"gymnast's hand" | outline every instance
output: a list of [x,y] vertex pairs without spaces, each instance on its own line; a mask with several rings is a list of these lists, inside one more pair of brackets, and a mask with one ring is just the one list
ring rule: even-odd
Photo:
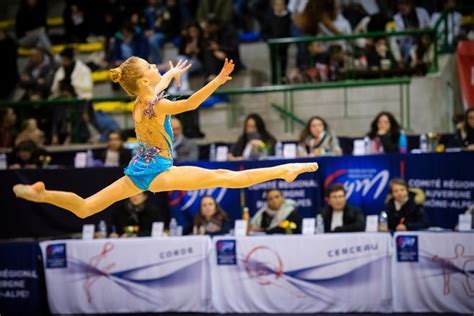
[[177,86],[180,87],[180,79],[182,74],[188,70],[192,65],[193,64],[188,64],[188,60],[179,60],[175,67],[172,62],[173,61],[169,61],[170,67],[168,71],[176,81]]
[[230,75],[234,69],[234,65],[235,67],[233,60],[231,60],[229,61],[226,57],[224,65],[221,71],[214,80],[220,85],[221,85],[228,81],[232,79],[232,77],[230,77]]

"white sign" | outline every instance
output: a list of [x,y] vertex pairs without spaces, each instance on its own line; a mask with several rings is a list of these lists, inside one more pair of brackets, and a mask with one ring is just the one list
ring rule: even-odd
[[369,153],[366,153],[365,143],[363,139],[355,139],[353,143],[353,155],[364,155]]
[[292,159],[296,158],[297,154],[297,145],[294,143],[288,143],[283,145],[283,157],[286,159]]
[[313,235],[315,232],[315,218],[304,218],[302,224],[302,234],[305,235]]
[[82,239],[85,240],[90,240],[94,239],[95,226],[92,224],[86,224],[88,225],[83,225],[82,235]]
[[228,155],[228,147],[226,146],[218,146],[216,152],[216,161],[227,161]]
[[247,221],[245,220],[235,220],[234,229],[235,236],[246,236],[247,234]]
[[164,224],[163,222],[153,222],[152,227],[151,237],[155,238],[163,236]]
[[459,223],[458,230],[461,231],[470,231],[472,228],[472,215],[470,214],[459,214]]
[[76,153],[74,161],[75,168],[85,168],[87,164],[87,153],[85,152],[80,152]]
[[368,215],[366,218],[366,224],[365,231],[368,232],[378,232],[378,215]]

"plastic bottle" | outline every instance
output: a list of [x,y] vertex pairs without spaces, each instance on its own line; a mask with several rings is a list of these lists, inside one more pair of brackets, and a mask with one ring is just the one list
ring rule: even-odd
[[402,130],[400,134],[399,143],[399,152],[403,154],[407,153],[408,149],[407,138],[406,134],[404,130]]
[[370,138],[367,136],[365,136],[364,139],[364,149],[365,155],[371,154],[371,147]]
[[248,222],[250,219],[249,208],[247,207],[245,207],[243,208],[242,219]]
[[379,216],[379,231],[385,232],[388,231],[388,216],[386,212],[384,211],[382,211]]
[[178,224],[175,218],[172,218],[170,222],[169,229],[169,236],[177,236]]
[[275,146],[275,157],[278,158],[283,158],[283,146],[282,142],[278,141]]
[[419,142],[420,140],[420,148],[419,146],[420,151],[424,153],[428,152],[428,142],[427,135],[425,134],[421,134],[420,137]]
[[7,157],[5,153],[0,153],[0,170],[4,170],[7,169]]
[[209,160],[212,161],[216,161],[216,147],[215,143],[211,143],[210,145],[209,156]]
[[316,222],[315,233],[318,234],[323,234],[324,232],[324,222],[322,217],[321,214],[318,214],[316,218]]
[[89,149],[88,151],[87,149],[86,160],[86,167],[93,167],[94,165],[94,159],[92,151]]
[[107,228],[106,224],[104,220],[102,220],[99,222],[98,229],[98,238],[102,238],[101,239],[107,238]]

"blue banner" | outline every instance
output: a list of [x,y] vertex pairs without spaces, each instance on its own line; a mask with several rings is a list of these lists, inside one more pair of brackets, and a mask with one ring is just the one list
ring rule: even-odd
[[28,315],[38,315],[43,314],[45,307],[45,295],[41,291],[44,281],[40,259],[41,255],[40,249],[37,243],[31,243],[21,242],[17,243],[13,242],[11,243],[0,243],[0,314],[5,315],[15,314]]

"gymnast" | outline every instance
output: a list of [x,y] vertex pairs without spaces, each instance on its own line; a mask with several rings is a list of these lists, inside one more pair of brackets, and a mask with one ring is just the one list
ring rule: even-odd
[[44,182],[37,182],[31,185],[17,184],[12,188],[16,196],[33,202],[48,203],[70,211],[80,218],[86,218],[103,210],[112,204],[147,190],[153,192],[177,190],[194,190],[218,187],[231,188],[243,188],[274,179],[281,179],[291,182],[301,173],[317,171],[318,167],[317,163],[292,163],[272,167],[235,171],[221,169],[213,170],[190,166],[173,166],[172,154],[173,146],[173,138],[169,117],[184,112],[194,110],[219,87],[231,79],[230,75],[235,67],[233,61],[226,60],[219,74],[211,81],[187,99],[175,101],[165,98],[163,92],[174,78],[179,85],[180,76],[191,67],[186,61],[178,62],[175,67],[171,62],[171,67],[162,77],[155,65],[137,57],[130,57],[118,67],[110,70],[110,78],[117,83],[131,96],[136,97],[132,113],[138,145],[134,156],[124,171],[125,175],[100,191],[85,199],[72,192],[46,190]]

